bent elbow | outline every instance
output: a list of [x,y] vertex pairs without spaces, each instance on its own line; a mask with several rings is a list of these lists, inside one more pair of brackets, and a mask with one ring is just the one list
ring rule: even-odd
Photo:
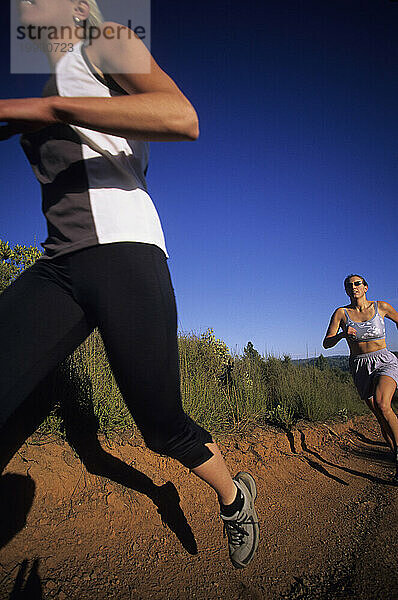
[[172,103],[168,98],[168,110],[164,110],[162,122],[162,132],[169,136],[170,141],[194,141],[198,139],[199,135],[199,122],[197,112],[190,102],[184,97],[177,97],[173,96]]
[[199,126],[199,122],[197,118],[196,118],[194,122],[191,125],[189,133],[189,139],[190,141],[194,141],[198,139],[200,134]]
[[199,122],[198,117],[195,110],[192,108],[189,112],[188,111],[184,120],[184,124],[181,132],[185,140],[190,141],[194,141],[198,139],[200,133],[199,128]]
[[199,135],[199,119],[196,111],[190,102],[185,100],[184,104],[177,105],[175,111],[174,120],[175,132],[185,141],[194,141],[198,139]]

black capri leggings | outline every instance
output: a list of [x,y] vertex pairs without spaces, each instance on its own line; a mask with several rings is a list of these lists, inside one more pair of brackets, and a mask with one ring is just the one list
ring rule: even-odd
[[213,441],[210,434],[196,424],[184,413],[181,402],[178,355],[176,306],[166,258],[162,250],[154,245],[131,242],[121,242],[92,247],[51,260],[41,259],[28,269],[0,295],[0,421],[5,421],[29,395],[41,381],[85,339],[95,327],[99,328],[115,378],[126,403],[149,449],[175,458],[191,470],[210,459],[213,453],[204,445]]

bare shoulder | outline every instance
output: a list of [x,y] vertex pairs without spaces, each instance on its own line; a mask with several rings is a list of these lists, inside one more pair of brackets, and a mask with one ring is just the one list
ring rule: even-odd
[[392,308],[390,304],[385,301],[381,300],[377,301],[378,308],[384,310],[389,310],[387,309]]
[[340,328],[344,329],[345,323],[343,319],[344,315],[344,311],[342,307],[338,307],[333,313],[331,317],[327,331],[325,337],[326,340],[329,337],[334,337],[338,332]]
[[397,312],[392,305],[385,301],[379,300],[381,301],[377,301],[378,308],[380,316],[396,317],[398,313]]
[[92,33],[91,43],[92,51],[98,58],[104,68],[118,69],[122,71],[125,68],[136,70],[148,70],[148,64],[150,67],[150,54],[144,43],[145,35],[145,29],[141,35],[128,27],[119,23],[111,21],[105,21]]
[[111,41],[113,46],[119,46],[131,42],[137,42],[137,46],[144,43],[142,40],[145,40],[146,34],[145,30],[142,29],[143,33],[138,33],[127,26],[113,21],[105,21],[99,25],[93,37],[101,44],[102,43]]
[[151,92],[163,92],[176,94],[188,102],[173,80],[163,71],[152,57],[143,40],[130,28],[115,22],[108,21],[103,23],[96,33],[97,39],[90,46],[91,57],[102,72],[109,75],[129,94]]
[[345,322],[345,316],[344,307],[339,307],[337,308],[336,308],[332,315],[331,320],[333,322],[338,323]]

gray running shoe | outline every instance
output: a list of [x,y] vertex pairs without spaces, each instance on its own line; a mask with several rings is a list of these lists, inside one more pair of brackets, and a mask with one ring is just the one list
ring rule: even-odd
[[220,516],[224,522],[224,537],[226,533],[228,538],[229,552],[230,558],[235,568],[245,568],[253,558],[257,549],[259,540],[259,527],[257,515],[254,506],[254,502],[257,496],[256,485],[254,479],[250,474],[243,472],[239,472],[233,480],[242,493],[244,500],[242,511],[235,513],[232,517]]

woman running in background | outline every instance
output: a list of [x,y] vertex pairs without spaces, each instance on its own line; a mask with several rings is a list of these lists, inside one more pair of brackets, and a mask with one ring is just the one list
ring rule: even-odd
[[380,425],[382,434],[394,455],[396,463],[396,470],[395,477],[398,482],[398,419],[392,408],[392,399],[398,383],[398,358],[386,348],[384,316],[390,319],[398,325],[398,313],[389,303],[382,301],[369,301],[366,296],[368,285],[365,279],[361,276],[353,274],[346,277],[344,281],[345,290],[351,301],[349,305],[337,308],[333,314],[323,342],[325,349],[335,346],[341,339],[346,338],[350,351],[350,370],[361,399],[365,400],[369,407],[376,417]]
[[[191,420],[183,411],[180,390],[175,299],[167,264],[167,253],[160,221],[147,189],[145,179],[148,157],[148,141],[194,141],[198,136],[198,122],[195,110],[176,85],[151,57],[144,44],[127,28],[111,22],[104,23],[96,1],[89,0],[20,0],[19,7],[22,26],[41,27],[42,45],[51,66],[52,74],[44,89],[42,98],[0,100],[1,140],[22,132],[21,144],[42,187],[42,202],[48,228],[44,255],[0,295],[0,417],[5,421],[42,380],[98,326],[103,339],[112,369],[126,403],[149,448],[178,460],[216,491],[228,539],[230,556],[235,567],[246,567],[252,559],[258,546],[259,528],[254,505],[256,486],[251,475],[239,472],[233,480],[211,435]],[[102,34],[88,39],[93,27]],[[46,31],[52,31],[52,39],[44,39]],[[54,27],[59,35],[54,41]]]

